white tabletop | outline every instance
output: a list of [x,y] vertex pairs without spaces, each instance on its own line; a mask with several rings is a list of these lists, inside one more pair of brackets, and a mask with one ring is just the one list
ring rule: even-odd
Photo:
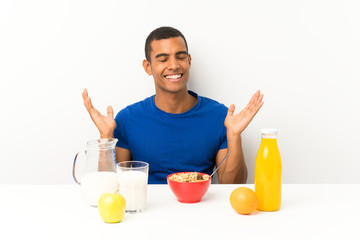
[[83,200],[78,186],[74,185],[0,185],[0,239],[147,239],[187,239],[226,239],[278,239],[360,239],[359,222],[360,184],[284,184],[282,194],[282,206],[280,211],[274,212],[256,212],[251,215],[240,215],[232,209],[229,200],[231,192],[237,187],[246,186],[254,190],[254,185],[228,185],[212,184],[200,203],[190,204],[179,203],[167,185],[148,185],[147,207],[143,213],[132,215],[127,213],[119,224],[105,224],[100,217],[97,208],[87,206]]

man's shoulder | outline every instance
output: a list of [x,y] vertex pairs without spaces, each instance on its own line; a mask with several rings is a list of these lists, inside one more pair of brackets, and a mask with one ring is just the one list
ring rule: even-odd
[[198,97],[201,98],[201,102],[203,107],[209,108],[211,109],[227,111],[228,108],[222,103],[218,102],[218,101],[208,97],[200,96]]
[[151,100],[153,97],[153,95],[142,100],[129,105],[118,112],[117,116],[123,116],[121,117],[127,116],[130,114],[137,114],[141,113],[145,110],[150,108],[151,106]]

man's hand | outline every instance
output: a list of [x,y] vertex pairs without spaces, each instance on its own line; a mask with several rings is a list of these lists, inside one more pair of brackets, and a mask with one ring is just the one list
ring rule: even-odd
[[98,129],[100,133],[100,138],[113,138],[113,133],[116,127],[116,123],[113,116],[113,108],[110,106],[107,107],[107,116],[102,115],[98,110],[93,107],[90,97],[88,95],[87,89],[84,89],[83,93],[82,93],[84,104],[93,121]]
[[250,101],[244,109],[239,113],[234,115],[235,107],[234,103],[229,107],[227,115],[224,123],[226,127],[229,134],[236,135],[240,135],[245,129],[254,117],[263,104],[262,100],[264,95],[260,94],[260,90],[258,90],[252,97]]

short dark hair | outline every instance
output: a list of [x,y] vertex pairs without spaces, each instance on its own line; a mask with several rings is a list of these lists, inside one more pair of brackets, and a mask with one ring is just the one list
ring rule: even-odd
[[176,37],[180,37],[184,39],[186,50],[187,52],[188,50],[187,42],[183,34],[178,30],[174,28],[164,26],[166,27],[160,27],[152,31],[148,36],[145,43],[145,54],[146,58],[150,63],[151,57],[150,57],[152,49],[151,46],[151,42],[155,40],[167,39]]

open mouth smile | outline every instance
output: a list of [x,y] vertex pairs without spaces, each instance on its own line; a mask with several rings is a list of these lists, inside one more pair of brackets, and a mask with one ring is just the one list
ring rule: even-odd
[[163,76],[168,80],[172,82],[176,82],[180,80],[183,75],[184,74],[171,74]]

